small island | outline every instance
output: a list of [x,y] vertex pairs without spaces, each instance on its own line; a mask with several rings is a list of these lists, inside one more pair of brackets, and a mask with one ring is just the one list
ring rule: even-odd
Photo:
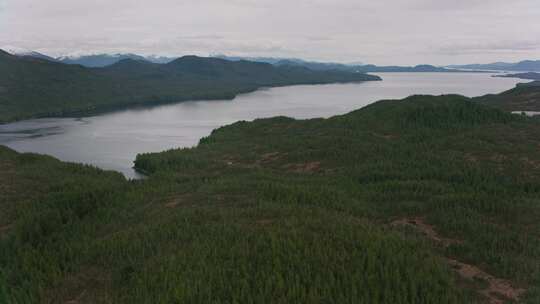
[[528,80],[540,80],[540,73],[534,72],[527,72],[525,73],[506,74],[500,75],[495,75],[492,77],[511,78],[516,78]]

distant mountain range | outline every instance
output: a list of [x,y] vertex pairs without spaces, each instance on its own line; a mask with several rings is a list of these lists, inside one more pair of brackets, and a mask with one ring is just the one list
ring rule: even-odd
[[[239,61],[244,60],[248,61],[268,63],[277,66],[296,66],[305,67],[317,71],[340,70],[338,71],[370,73],[381,72],[458,72],[509,71],[540,72],[540,60],[527,60],[514,63],[499,62],[487,64],[474,64],[460,65],[438,66],[424,64],[413,66],[380,66],[369,64],[355,63],[343,64],[345,63],[324,62],[308,61],[296,58],[262,57],[246,57],[219,55],[215,55],[214,58],[224,59],[230,61]],[[139,61],[147,61],[153,63],[166,64],[176,59],[177,57],[158,56],[156,55],[144,56],[130,53],[122,54],[96,54],[64,56],[55,58],[36,51],[28,50],[16,47],[7,46],[0,48],[13,55],[24,57],[30,57],[69,64],[76,64],[88,67],[106,67],[125,59],[131,59]]]
[[310,69],[323,71],[328,70],[337,70],[351,72],[373,73],[376,72],[464,72],[459,70],[423,64],[424,65],[410,66],[380,66],[368,64],[361,64],[357,63],[353,64],[329,63],[322,62],[306,61],[301,59],[291,58],[286,59],[269,57],[231,57],[222,55],[218,55],[217,58],[219,58],[234,61],[245,60],[269,63],[278,66],[299,66],[306,67]]
[[484,70],[507,71],[523,71],[527,72],[532,71],[536,71],[540,72],[540,60],[526,60],[515,63],[498,62],[487,64],[479,64],[457,65],[451,65],[447,68],[462,69]]
[[[290,66],[305,67],[315,71],[323,71],[336,70],[346,72],[360,72],[364,73],[377,72],[461,72],[454,68],[439,67],[431,65],[403,66],[380,66],[368,64],[355,63],[345,64],[341,63],[308,61],[300,59],[294,58],[258,57],[240,57],[220,55],[214,56],[214,58],[224,59],[230,61],[239,61],[244,60],[248,61],[268,63],[277,66]],[[14,48],[13,47],[4,50],[16,56],[32,57],[69,64],[76,64],[88,67],[106,67],[125,59],[131,59],[139,61],[145,61],[162,64],[168,63],[176,59],[175,57],[154,56],[143,56],[135,54],[103,54],[70,56],[65,56],[54,58],[37,52]]]
[[10,54],[21,57],[28,57],[42,59],[52,61],[58,61],[54,58],[35,51],[29,50],[22,48],[11,46],[4,46],[0,48],[0,49]]
[[88,67],[103,67],[111,65],[125,59],[142,60],[154,63],[165,64],[174,60],[178,57],[169,57],[153,55],[147,56],[143,56],[129,53],[125,54],[97,54],[77,55],[63,56],[55,58],[38,52],[17,47],[9,46],[3,46],[5,47],[0,47],[0,49],[12,55],[23,57],[30,57],[68,64],[76,64]]
[[343,70],[350,71],[354,72],[353,64],[346,64],[327,62],[322,62],[306,61],[301,59],[293,58],[262,57],[241,57],[233,56],[217,55],[213,57],[233,61],[237,61],[244,60],[256,62],[262,62],[267,63],[278,66],[282,66],[286,65],[293,66],[301,66],[309,68],[313,70]]
[[79,115],[137,105],[150,105],[188,100],[215,99],[233,99],[237,94],[250,92],[262,87],[271,87],[302,84],[318,84],[354,82],[380,80],[378,76],[340,71],[314,71],[304,67],[286,66],[275,66],[270,64],[245,61],[231,61],[215,58],[207,58],[192,56],[185,56],[164,64],[151,63],[145,60],[123,59],[109,66],[98,68],[89,68],[79,65],[66,64],[25,55],[16,56],[0,50],[0,123],[10,121],[35,117]]
[[97,54],[95,55],[69,56],[64,56],[55,59],[58,61],[67,64],[77,64],[82,65],[86,67],[105,67],[116,63],[122,60],[126,59],[130,59],[140,61],[146,61],[154,63],[163,64],[168,63],[176,59],[172,57],[154,56],[142,56],[134,54]]

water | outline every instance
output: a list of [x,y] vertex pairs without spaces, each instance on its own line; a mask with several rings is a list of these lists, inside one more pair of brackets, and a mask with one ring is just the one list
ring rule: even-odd
[[513,111],[512,114],[514,114],[525,115],[529,117],[538,116],[540,115],[540,112],[536,111]]
[[239,96],[233,100],[206,101],[186,102],[149,108],[127,110],[79,119],[73,118],[54,118],[27,120],[0,126],[0,145],[4,145],[21,152],[32,152],[51,155],[65,161],[87,163],[106,169],[120,171],[130,178],[139,177],[132,167],[136,154],[144,152],[157,152],[178,147],[190,147],[196,145],[201,137],[206,136],[215,128],[241,120],[246,120],[283,115],[301,119],[319,117],[327,117],[348,112],[382,99],[401,98],[414,94],[443,94],[454,93],[469,96],[477,96],[489,93],[498,93],[511,88],[521,80],[510,78],[495,78],[488,74],[462,73],[378,73],[385,81],[354,84],[344,84],[284,87],[260,90],[256,92]]

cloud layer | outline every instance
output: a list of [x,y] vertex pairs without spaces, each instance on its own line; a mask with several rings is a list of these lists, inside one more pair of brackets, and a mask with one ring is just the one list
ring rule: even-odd
[[507,60],[540,59],[540,2],[536,0],[459,0],[449,1],[427,0],[297,0],[293,1],[275,0],[94,0],[90,1],[56,0],[0,0],[0,45],[14,45],[58,55],[80,52],[130,52],[169,55],[195,54],[204,55],[220,53],[232,55],[300,57],[317,60],[338,61],[359,61],[382,64],[410,64],[423,63],[446,64]]

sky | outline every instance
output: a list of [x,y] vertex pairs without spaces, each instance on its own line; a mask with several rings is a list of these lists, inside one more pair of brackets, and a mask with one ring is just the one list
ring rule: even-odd
[[411,65],[425,63],[440,65],[540,59],[540,0],[296,0],[0,0],[0,46],[9,45],[38,51],[55,56],[74,54],[131,52],[146,55],[152,54],[174,56],[194,54],[203,56],[221,54],[240,56],[292,57],[323,61]]

